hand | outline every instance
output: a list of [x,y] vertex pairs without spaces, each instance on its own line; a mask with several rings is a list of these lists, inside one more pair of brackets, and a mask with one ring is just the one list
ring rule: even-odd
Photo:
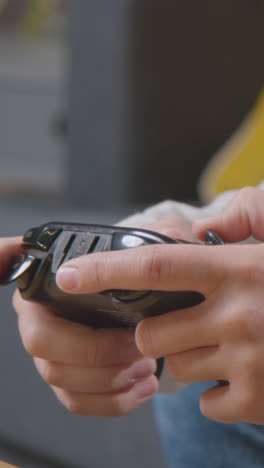
[[145,403],[157,391],[158,385],[157,379],[153,374],[156,369],[156,360],[144,358],[136,346],[134,332],[118,329],[101,329],[95,330],[90,327],[71,322],[53,314],[48,308],[41,305],[24,301],[17,290],[14,296],[14,306],[18,314],[19,328],[24,346],[29,353],[33,356],[35,365],[40,374],[49,385],[63,405],[72,413],[89,416],[118,416],[128,413]]
[[[18,314],[20,332],[25,348],[33,357],[37,370],[54,391],[60,401],[73,413],[92,416],[117,416],[128,413],[148,401],[158,389],[158,381],[153,374],[156,369],[156,360],[144,358],[136,346],[134,332],[118,329],[93,330],[89,327],[68,321],[56,316],[44,306],[24,301],[17,291],[14,297],[14,306]],[[159,230],[168,235],[179,237],[191,235],[191,228],[182,220],[169,219],[162,222],[144,226],[149,229]]]
[[[234,245],[214,246],[192,245],[155,245],[119,252],[96,254],[73,260],[60,269],[57,278],[58,283],[63,290],[74,294],[94,292],[110,289],[197,290],[204,294],[206,299],[203,303],[192,308],[146,319],[137,326],[136,341],[139,348],[145,356],[155,358],[166,356],[169,373],[177,380],[188,383],[215,380],[225,380],[230,383],[225,386],[215,386],[202,395],[200,404],[202,413],[208,418],[227,423],[242,421],[260,424],[264,424],[264,366],[263,362],[264,348],[264,316],[263,312],[264,294],[263,286],[264,274],[264,244],[256,245]],[[211,228],[217,231],[225,240],[232,242],[244,239],[253,234],[258,240],[264,240],[264,192],[254,189],[247,189],[241,191],[224,211],[216,217],[195,223],[194,232],[201,237],[206,229]]]

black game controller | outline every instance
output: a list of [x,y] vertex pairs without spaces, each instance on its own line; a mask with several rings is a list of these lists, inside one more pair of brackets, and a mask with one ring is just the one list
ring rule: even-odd
[[[174,240],[164,235],[142,229],[124,228],[112,226],[51,222],[27,231],[23,237],[25,253],[24,257],[12,265],[5,279],[5,283],[16,282],[24,299],[48,305],[58,314],[68,319],[98,328],[117,327],[129,327],[134,328],[140,320],[146,317],[193,306],[204,300],[204,296],[200,293],[195,291],[175,291],[171,292],[157,291],[112,290],[94,294],[71,295],[60,290],[56,283],[56,274],[59,267],[70,259],[95,252],[120,250],[153,244],[181,244],[190,242],[182,240]],[[222,243],[221,239],[210,230],[207,235],[207,244]]]
[[[15,280],[24,299],[47,305],[51,309],[57,314],[67,319],[97,328],[122,327],[134,329],[140,320],[147,317],[193,306],[202,302],[206,298],[198,291],[146,291],[124,290],[111,290],[93,294],[70,295],[60,290],[56,283],[56,274],[59,267],[70,259],[95,252],[113,251],[154,244],[181,244],[190,242],[182,240],[174,240],[162,234],[141,229],[99,225],[51,222],[28,230],[24,236],[24,257],[13,264],[2,283],[8,284]],[[223,244],[222,240],[212,231],[207,231],[206,244]]]

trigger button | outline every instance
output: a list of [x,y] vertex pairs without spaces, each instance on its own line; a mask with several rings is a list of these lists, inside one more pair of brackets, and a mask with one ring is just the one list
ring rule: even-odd
[[62,229],[53,229],[47,228],[43,230],[43,231],[40,235],[37,242],[39,246],[45,250],[49,250],[49,249],[53,243],[57,238],[60,233],[61,233]]
[[136,235],[115,233],[113,236],[112,240],[111,249],[114,250],[121,250],[131,248],[139,247],[147,244],[144,239]]
[[26,255],[26,256],[23,260],[13,264],[10,269],[6,278],[4,284],[9,284],[15,281],[20,289],[22,290],[28,287],[36,271],[40,264],[40,260],[30,255]]
[[137,301],[143,298],[149,294],[150,294],[150,291],[145,291],[125,290],[113,290],[108,292],[110,296],[111,296],[113,301],[118,302],[129,303]]
[[49,249],[58,236],[62,231],[62,229],[60,228],[51,228],[47,226],[47,227],[43,228],[43,226],[41,229],[37,228],[32,229],[26,232],[24,236],[24,242],[32,244],[40,249],[45,251],[49,250]]

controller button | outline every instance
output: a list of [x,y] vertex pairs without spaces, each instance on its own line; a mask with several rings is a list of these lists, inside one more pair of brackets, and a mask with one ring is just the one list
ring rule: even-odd
[[42,250],[49,250],[50,247],[55,240],[62,231],[62,229],[60,228],[51,228],[47,227],[39,229],[39,228],[28,230],[24,236],[24,242],[29,243],[34,245]]
[[134,235],[127,234],[121,233],[116,233],[113,235],[111,249],[114,250],[121,250],[130,248],[139,247],[147,244],[144,239],[138,236]]
[[39,246],[45,250],[49,250],[49,249],[53,242],[57,239],[58,235],[62,232],[62,229],[54,228],[53,229],[46,227],[40,235],[37,242]]
[[26,255],[24,259],[19,260],[12,265],[5,280],[4,284],[8,284],[16,281],[18,286],[21,290],[25,289],[30,284],[31,280],[40,264],[40,260],[30,255]]
[[110,290],[112,291],[108,291],[108,293],[112,298],[112,300],[119,302],[123,302],[125,303],[138,301],[146,296],[151,292],[149,291],[145,291],[125,290]]

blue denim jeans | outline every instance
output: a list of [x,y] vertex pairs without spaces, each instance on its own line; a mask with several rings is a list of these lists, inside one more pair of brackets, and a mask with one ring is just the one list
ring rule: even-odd
[[191,385],[179,393],[168,395],[157,394],[154,399],[154,412],[163,447],[166,455],[170,468],[264,468],[264,426],[243,423],[235,424],[223,424],[208,420],[200,414],[199,405],[200,394],[213,383]]

